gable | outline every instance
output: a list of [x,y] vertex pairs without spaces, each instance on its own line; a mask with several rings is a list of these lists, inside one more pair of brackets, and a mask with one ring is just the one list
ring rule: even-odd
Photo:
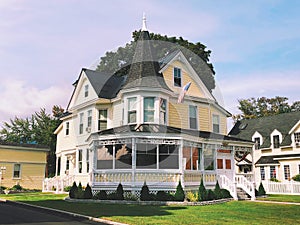
[[[68,110],[72,108],[90,101],[98,98],[97,94],[86,74],[84,70],[82,70],[79,77],[78,82],[74,85],[76,85],[71,98],[70,102],[68,106]],[[87,97],[85,93],[85,91],[86,93],[86,86],[88,91]]]
[[[192,67],[188,61],[182,53],[182,52],[178,51],[177,55],[172,54],[170,55],[174,57],[173,58],[169,58],[167,63],[163,64],[161,69],[160,72],[164,74],[163,75],[165,81],[168,87],[175,93],[179,94],[184,86],[188,83],[191,82],[191,84],[186,94],[186,96],[196,97],[199,98],[208,99],[214,101],[215,101],[214,97],[212,95],[206,87],[198,75]],[[178,87],[174,85],[174,68],[180,68],[181,70],[181,87]]]

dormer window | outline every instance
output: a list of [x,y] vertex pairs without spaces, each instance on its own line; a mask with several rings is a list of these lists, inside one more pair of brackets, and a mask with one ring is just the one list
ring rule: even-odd
[[174,86],[179,87],[181,87],[182,79],[181,73],[181,69],[176,67],[175,66],[173,72],[174,82]]
[[296,143],[300,144],[300,132],[296,132],[298,133],[294,133],[294,139],[295,143]]
[[154,97],[145,97],[144,100],[144,122],[154,122],[154,115],[155,109],[154,105],[155,99]]
[[85,85],[84,92],[84,96],[87,97],[88,97],[89,89],[89,85]]
[[261,142],[260,144],[260,139],[261,138],[258,137],[254,138],[255,146],[255,150],[259,150],[260,148]]
[[128,123],[136,123],[137,119],[137,111],[136,106],[137,98],[135,97],[131,97],[133,98],[128,98]]
[[274,135],[273,138],[273,148],[279,148],[280,142],[279,135]]

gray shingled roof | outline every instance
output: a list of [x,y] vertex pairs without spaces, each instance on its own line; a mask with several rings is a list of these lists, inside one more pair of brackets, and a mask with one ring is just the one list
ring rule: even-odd
[[127,89],[137,87],[164,88],[162,89],[170,90],[166,84],[161,73],[159,73],[160,67],[159,63],[153,59],[152,52],[152,44],[150,38],[149,31],[142,31],[136,46],[135,53],[129,71],[128,77],[124,86],[123,89]]
[[254,133],[257,131],[263,136],[263,143],[260,148],[269,148],[271,145],[270,134],[276,129],[282,134],[283,140],[280,144],[280,146],[287,146],[291,145],[291,136],[289,132],[293,127],[300,119],[300,112],[292,112],[290,113],[285,113],[272,116],[264,117],[253,119],[247,119],[239,121],[234,126],[229,133],[230,136],[244,139],[251,140]]
[[284,155],[278,155],[262,156],[255,164],[256,166],[268,164],[279,164],[280,158],[289,158],[300,157],[300,154],[286,154]]

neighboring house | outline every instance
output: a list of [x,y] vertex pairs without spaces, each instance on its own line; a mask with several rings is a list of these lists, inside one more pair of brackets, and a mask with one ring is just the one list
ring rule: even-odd
[[0,185],[5,187],[10,188],[17,184],[21,185],[24,188],[33,189],[37,189],[42,190],[42,184],[45,177],[45,173],[48,153],[49,149],[37,145],[27,144],[15,144],[0,142],[0,179],[1,177]]
[[256,144],[253,147],[253,154],[255,165],[255,176],[257,185],[262,181],[278,180],[282,182],[290,180],[293,176],[300,174],[300,112],[293,112],[289,113],[286,113],[254,119],[242,120],[237,122],[230,132],[229,135],[233,137],[251,140]]
[[[165,57],[159,62],[153,60],[149,32],[144,28],[137,44],[134,58],[127,76],[119,76],[83,69],[74,85],[75,87],[65,115],[61,118],[62,122],[55,132],[57,136],[57,146],[56,150],[57,162],[56,177],[45,182],[45,189],[55,186],[59,191],[73,180],[85,186],[88,182],[92,187],[94,193],[100,190],[115,190],[120,181],[126,190],[139,192],[145,181],[152,192],[160,190],[175,191],[177,185],[180,180],[185,190],[197,190],[202,177],[207,188],[214,188],[217,180],[235,196],[236,190],[234,184],[235,177],[234,160],[235,153],[249,153],[252,149],[253,142],[226,136],[227,131],[226,120],[230,113],[220,106],[214,97],[206,87],[181,51],[174,52]],[[212,73],[201,60],[204,67],[202,73]],[[248,187],[250,194],[254,191]]]

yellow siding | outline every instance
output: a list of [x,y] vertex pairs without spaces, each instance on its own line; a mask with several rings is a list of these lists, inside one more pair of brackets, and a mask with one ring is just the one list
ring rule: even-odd
[[188,105],[182,104],[178,104],[169,102],[169,116],[168,114],[169,121],[169,125],[172,126],[187,129],[188,127]]
[[186,95],[190,96],[206,98],[203,92],[195,81],[187,72],[185,69],[185,68],[184,64],[178,61],[174,61],[163,73],[164,78],[169,88],[176,93],[180,93],[182,87],[176,87],[174,86],[173,77],[173,68],[176,67],[181,68],[182,74],[182,86],[183,86],[189,82],[191,82],[191,85]]
[[[226,135],[227,133],[227,119],[226,115],[216,108],[211,106],[211,118],[214,116],[212,115],[219,115],[220,121],[220,134]],[[210,128],[212,132],[212,119],[211,119],[210,123]]]
[[[45,176],[46,161],[47,151],[34,150],[30,150],[23,148],[18,147],[9,149],[11,148],[2,147],[0,150],[0,166],[4,166],[6,169],[3,173],[1,183],[1,185],[10,188],[19,183],[23,188],[34,189],[42,189],[42,183]],[[20,174],[20,178],[13,178],[14,164],[21,164]]]
[[199,126],[200,130],[205,131],[210,131],[210,123],[209,108],[203,106],[199,106],[198,109]]

